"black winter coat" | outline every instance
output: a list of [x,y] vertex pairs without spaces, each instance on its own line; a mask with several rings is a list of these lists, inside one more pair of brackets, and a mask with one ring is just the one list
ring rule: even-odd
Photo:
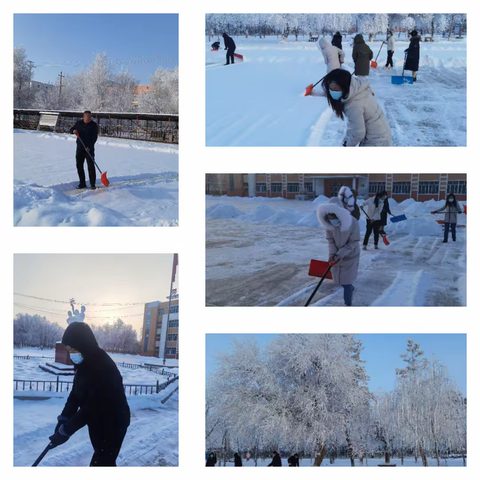
[[289,466],[294,467],[299,467],[299,458],[296,458],[295,455],[292,455],[292,456],[288,458],[288,462]]
[[226,34],[223,34],[225,49],[231,50],[235,50],[236,49],[236,45],[234,41],[231,37]]
[[342,50],[342,35],[338,33],[336,33],[332,38],[332,45]]
[[[92,152],[94,151],[94,146],[97,140],[98,136],[98,125],[93,120],[89,123],[85,123],[83,119],[77,121],[74,126],[69,130],[72,135],[74,130],[77,130],[81,139],[87,148]],[[77,150],[83,150],[81,143],[77,137]]]
[[206,466],[209,467],[214,467],[216,465],[217,461],[216,455],[212,455],[214,456],[209,456],[208,460],[207,458]]
[[234,463],[235,467],[239,467],[243,466],[242,464],[242,460],[240,456],[236,453],[235,452],[234,459]]
[[369,46],[364,41],[363,35],[357,34],[354,39],[354,45],[352,55],[355,65],[355,70],[354,74],[358,76],[368,76],[370,68],[370,62],[373,57],[373,53]]
[[61,415],[67,420],[64,426],[66,433],[71,435],[86,425],[88,425],[91,437],[108,439],[119,435],[123,435],[130,423],[130,411],[124,391],[122,377],[115,363],[103,349],[99,348],[92,331],[85,323],[75,322],[66,329],[61,343],[76,349],[82,354],[83,362],[75,366],[75,375],[72,389]]
[[275,454],[273,458],[271,463],[267,466],[277,466],[281,467],[282,465],[281,458],[279,454]]
[[393,215],[390,210],[389,206],[388,199],[385,199],[383,208],[381,214],[381,225],[386,226],[388,222],[388,214]]
[[420,48],[420,44],[421,36],[417,35],[412,37],[408,48],[405,52],[407,52],[407,55],[405,63],[405,70],[411,71],[415,71],[415,72],[419,70]]

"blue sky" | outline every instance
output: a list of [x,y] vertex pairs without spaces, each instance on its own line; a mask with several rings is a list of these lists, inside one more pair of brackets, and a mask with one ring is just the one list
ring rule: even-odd
[[[28,59],[33,61],[38,66],[35,70],[35,80],[54,83],[60,72],[73,74],[92,62],[95,53],[106,52],[109,59],[120,62],[113,67],[118,71],[122,66],[134,74],[141,84],[149,84],[149,77],[158,67],[173,68],[178,66],[178,15],[174,14],[14,14],[14,46],[23,45],[26,49]],[[155,60],[136,64],[141,56],[143,60]]]
[[[366,362],[365,366],[370,377],[369,388],[374,392],[380,389],[387,391],[393,390],[395,379],[395,368],[401,368],[403,363],[400,355],[405,352],[408,338],[413,338],[415,342],[420,343],[422,349],[425,353],[425,357],[430,358],[434,353],[436,358],[448,367],[450,374],[456,381],[462,392],[466,395],[466,335],[460,334],[357,334],[358,338],[362,339],[365,348],[362,353],[362,357]],[[208,334],[206,338],[206,372],[208,377],[215,369],[215,356],[230,349],[232,337],[238,337],[244,338],[255,337],[260,347],[264,347],[277,335],[265,334],[248,335],[240,334]]]

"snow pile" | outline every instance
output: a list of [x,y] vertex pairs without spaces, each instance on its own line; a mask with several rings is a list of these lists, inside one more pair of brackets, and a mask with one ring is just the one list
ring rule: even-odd
[[240,218],[244,221],[257,222],[262,222],[266,221],[275,215],[276,211],[272,209],[267,206],[263,205],[259,206],[252,212],[247,213]]
[[220,203],[209,207],[206,211],[206,218],[225,219],[229,219],[238,217],[244,214],[240,210],[233,206],[229,204]]
[[266,222],[281,225],[297,225],[302,217],[301,213],[295,210],[280,210],[275,213],[271,216],[267,218]]
[[390,223],[385,227],[385,231],[391,233],[398,233],[409,234],[413,236],[438,236],[442,234],[443,229],[441,225],[436,222],[433,218],[417,217],[409,218],[405,221],[394,223]]
[[297,224],[298,226],[313,227],[321,227],[320,223],[319,223],[316,211],[316,207],[311,213],[305,215],[299,220]]
[[[441,208],[445,205],[445,200],[437,201],[432,199],[425,202],[416,202],[410,203],[407,207],[403,209],[403,213],[407,215],[419,215],[430,214],[431,212]],[[402,207],[406,201],[400,204]]]
[[447,69],[451,69],[466,68],[467,66],[466,58],[461,57],[441,58],[429,55],[420,58],[419,66],[420,68],[431,67],[437,68],[442,67]]
[[319,204],[326,203],[329,201],[329,198],[323,195],[320,195],[314,199],[312,203],[315,207],[316,208]]

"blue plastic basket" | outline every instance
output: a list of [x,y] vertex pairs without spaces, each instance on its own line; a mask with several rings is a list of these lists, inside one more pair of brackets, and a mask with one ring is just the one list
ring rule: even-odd
[[413,84],[413,77],[405,76],[392,76],[391,79],[391,83],[396,85],[409,84]]

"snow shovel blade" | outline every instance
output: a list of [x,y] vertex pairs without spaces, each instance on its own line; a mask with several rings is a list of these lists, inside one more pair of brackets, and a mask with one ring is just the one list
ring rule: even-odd
[[[325,272],[327,272],[329,265],[330,264],[326,261],[322,261],[313,259],[311,261],[308,275],[311,276],[318,277],[320,278],[324,276]],[[332,274],[329,270],[326,276],[327,279],[333,279]]]
[[107,173],[106,171],[101,174],[101,180],[102,184],[106,187],[108,187],[110,183],[107,177]]
[[406,216],[404,214],[397,216],[389,218],[392,223],[396,223],[407,220]]
[[409,84],[413,84],[413,77],[403,76],[392,76],[391,79],[391,83],[396,85]]
[[305,95],[303,96],[306,96],[311,95],[312,91],[314,87],[313,88],[313,84],[310,84],[310,85],[306,87]]
[[372,68],[376,68],[378,67],[378,63],[375,61],[371,61],[371,66]]
[[387,235],[383,235],[382,238],[383,242],[387,247],[390,244],[386,236]]
[[467,214],[467,205],[465,204],[463,204],[464,213]]

